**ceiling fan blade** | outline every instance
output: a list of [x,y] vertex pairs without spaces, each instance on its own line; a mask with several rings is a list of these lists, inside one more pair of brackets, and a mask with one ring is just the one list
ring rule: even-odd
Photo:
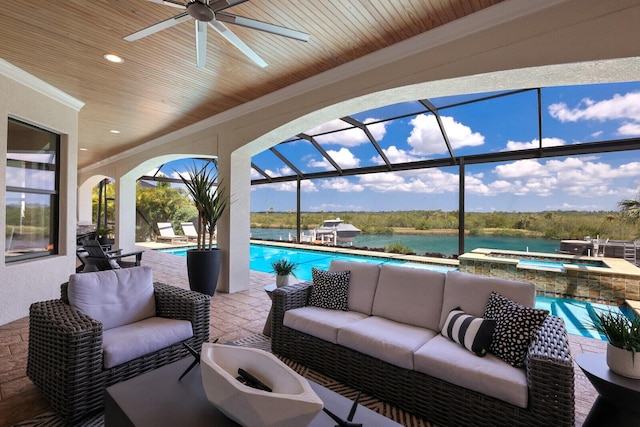
[[210,9],[211,9],[215,12],[217,12],[248,1],[249,0],[210,0],[209,5]]
[[207,37],[207,23],[201,21],[195,20],[196,42],[196,46],[197,66],[200,68],[205,68],[206,66]]
[[134,41],[145,37],[165,29],[176,25],[191,19],[191,16],[186,12],[180,14],[166,20],[157,23],[124,37],[124,40],[130,41]]
[[232,32],[223,24],[215,19],[208,24],[214,29],[228,41],[260,67],[264,68],[268,65],[263,59]]
[[288,28],[275,25],[252,19],[221,12],[215,12],[215,18],[220,21],[266,32],[306,42],[310,39],[310,35],[306,33]]
[[185,9],[185,4],[181,2],[173,0],[148,0],[148,1],[159,4],[178,8]]

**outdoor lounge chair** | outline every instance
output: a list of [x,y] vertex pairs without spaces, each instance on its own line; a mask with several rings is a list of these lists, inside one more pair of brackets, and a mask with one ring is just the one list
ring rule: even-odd
[[184,235],[176,235],[174,230],[172,224],[168,222],[158,222],[157,224],[160,235],[156,237],[156,242],[161,241],[168,241],[172,244],[179,242],[185,243],[188,242],[188,237]]
[[[140,266],[143,250],[123,254],[121,249],[111,250],[105,250],[97,240],[84,240],[82,243],[82,249],[77,251],[77,256],[83,265],[82,272],[101,271]],[[123,258],[135,257],[135,261],[125,261]]]
[[182,222],[181,225],[183,231],[185,236],[190,240],[192,240],[197,241],[198,237],[197,231],[193,223],[191,222]]

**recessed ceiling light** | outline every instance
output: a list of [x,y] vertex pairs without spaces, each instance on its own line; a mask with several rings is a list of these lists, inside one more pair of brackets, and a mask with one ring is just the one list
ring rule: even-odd
[[111,62],[118,63],[122,63],[123,61],[124,60],[120,57],[114,54],[106,54],[102,56],[107,60]]
[[120,131],[118,130],[110,130],[111,133],[116,134],[120,134]]
[[88,151],[88,149],[86,148],[79,148],[80,151]]

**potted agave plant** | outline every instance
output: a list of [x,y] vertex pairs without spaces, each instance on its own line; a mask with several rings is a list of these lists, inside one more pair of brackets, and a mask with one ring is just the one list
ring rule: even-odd
[[195,291],[207,294],[212,296],[215,292],[217,285],[221,262],[221,254],[218,248],[213,243],[214,234],[217,223],[227,206],[228,201],[221,181],[216,184],[218,177],[216,173],[205,165],[200,168],[194,163],[187,173],[187,177],[180,175],[198,211],[198,217],[196,229],[197,233],[197,244],[196,249],[187,250],[187,265],[190,288]]
[[285,258],[284,258],[273,261],[271,264],[272,270],[276,275],[276,284],[277,288],[288,285],[290,275],[296,277],[294,271],[297,267],[297,264],[290,260]]
[[629,318],[622,313],[616,313],[609,311],[604,311],[595,314],[595,318],[593,322],[595,329],[601,333],[607,338],[609,342],[607,346],[607,363],[610,370],[620,375],[640,380],[640,356],[635,355],[640,351],[640,318],[637,317]]

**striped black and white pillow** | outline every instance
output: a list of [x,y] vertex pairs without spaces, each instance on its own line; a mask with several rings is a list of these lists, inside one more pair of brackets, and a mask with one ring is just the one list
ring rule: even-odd
[[479,318],[467,314],[458,307],[450,311],[442,330],[441,334],[446,337],[461,345],[478,356],[483,357],[489,350],[492,338],[496,325],[496,321]]

